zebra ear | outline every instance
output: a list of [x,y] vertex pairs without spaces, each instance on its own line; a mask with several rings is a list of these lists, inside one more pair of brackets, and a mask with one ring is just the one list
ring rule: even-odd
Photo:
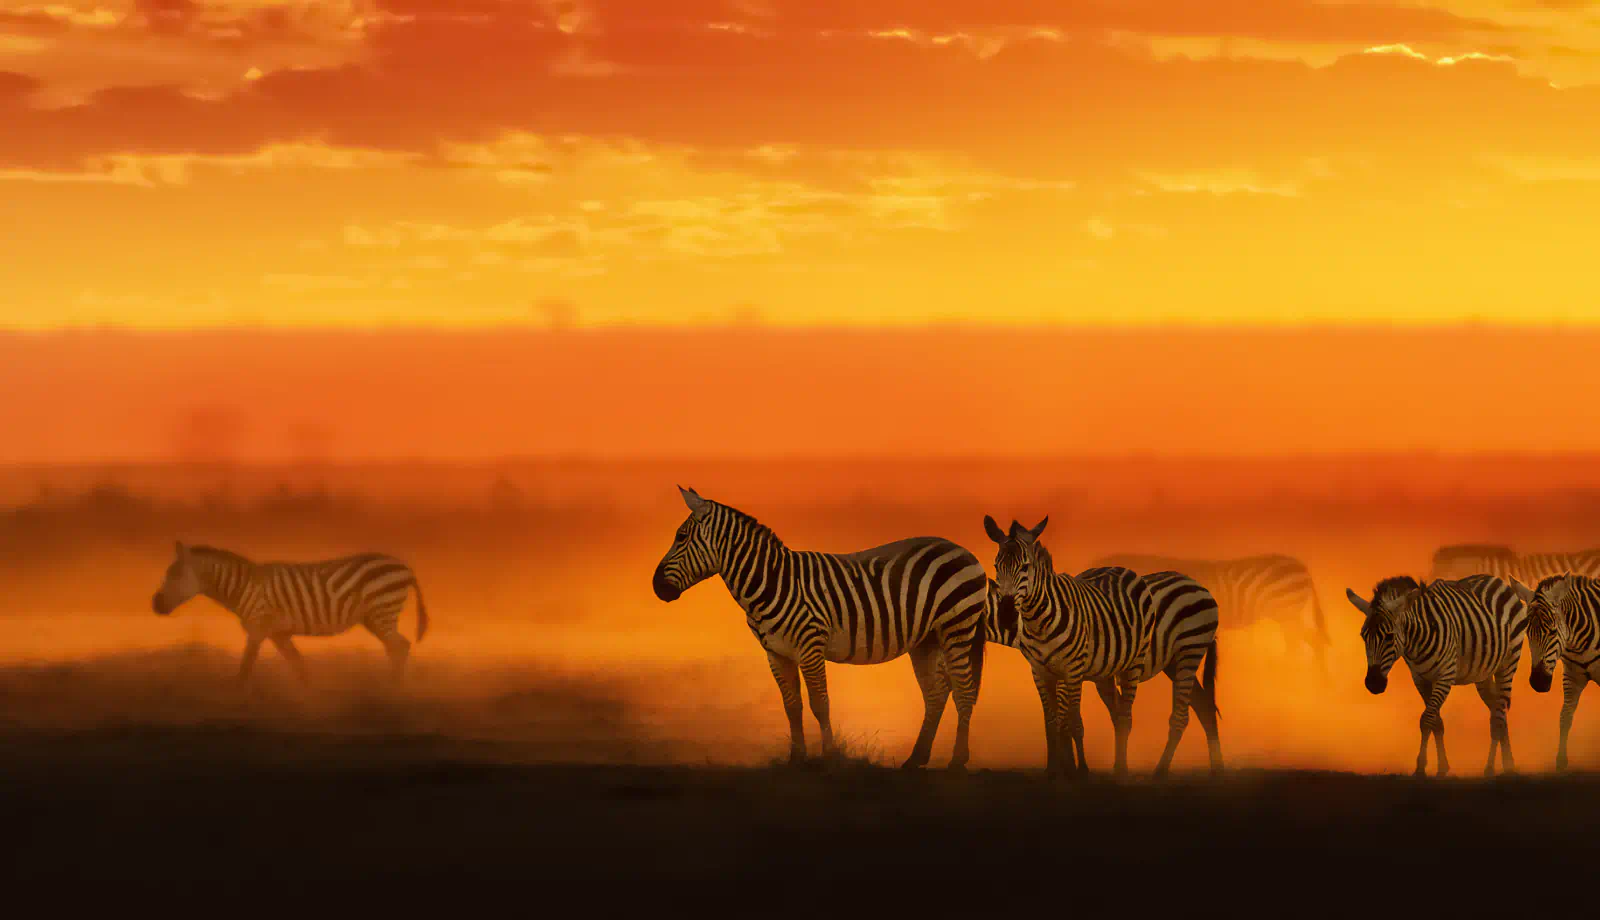
[[1512,587],[1515,592],[1524,603],[1531,603],[1535,596],[1535,592],[1524,585],[1513,577],[1510,581]]
[[1371,605],[1369,601],[1363,599],[1351,589],[1347,588],[1346,593],[1348,600],[1365,616],[1370,615],[1371,609]]
[[984,519],[985,529],[989,538],[998,544],[1006,542],[1007,536],[999,527],[995,520],[990,515],[986,515]]
[[1041,535],[1049,520],[1048,515],[1036,525],[1028,531],[1036,540]]
[[176,557],[180,559],[185,557],[187,551],[183,541],[175,541],[175,549]]
[[684,500],[686,505],[692,513],[700,513],[706,506],[706,501],[697,494],[692,488],[688,489],[678,486],[680,493]]

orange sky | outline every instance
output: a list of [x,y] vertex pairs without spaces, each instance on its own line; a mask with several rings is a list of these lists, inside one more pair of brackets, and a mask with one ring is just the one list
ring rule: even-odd
[[1592,251],[1600,178],[1600,24],[1577,3],[1535,0],[1327,3],[1314,0],[1134,0],[1074,3],[1010,0],[0,0],[0,322],[11,328],[103,323],[133,325],[617,322],[903,323],[959,318],[1001,322],[1154,322],[1584,320],[1600,319]]
[[1593,425],[1593,370],[1600,355],[1600,329],[1174,329],[1170,328],[1029,330],[951,326],[925,329],[612,328],[567,330],[76,332],[0,334],[0,391],[21,397],[0,401],[0,463],[165,458],[178,446],[176,427],[185,411],[222,405],[241,413],[240,457],[279,458],[296,451],[294,426],[318,427],[330,435],[320,447],[334,457],[479,459],[521,455],[658,456],[1050,456],[1139,452],[1222,455],[1270,455],[1388,451],[1600,452],[1600,427]]

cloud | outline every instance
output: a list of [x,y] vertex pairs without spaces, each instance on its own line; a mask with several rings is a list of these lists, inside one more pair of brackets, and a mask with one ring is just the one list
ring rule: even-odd
[[73,168],[0,170],[0,180],[23,180],[43,182],[89,182],[147,187],[188,184],[197,174],[208,173],[241,174],[252,171],[341,170],[393,169],[420,161],[420,155],[399,152],[330,147],[313,141],[269,145],[251,153],[230,155],[176,154],[114,154],[89,157]]

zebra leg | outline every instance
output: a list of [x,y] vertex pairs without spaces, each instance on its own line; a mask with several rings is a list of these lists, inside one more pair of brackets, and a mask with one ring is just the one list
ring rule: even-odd
[[1127,758],[1127,746],[1131,733],[1132,713],[1140,676],[1137,670],[1118,675],[1119,705],[1114,772],[1119,776],[1124,776],[1128,773]]
[[1083,726],[1080,707],[1082,680],[1060,680],[1057,685],[1058,701],[1061,722],[1071,744],[1076,746],[1078,753],[1078,770],[1070,774],[1074,779],[1080,779],[1088,775],[1086,762],[1082,756],[1083,746]]
[[371,618],[364,622],[365,627],[383,644],[391,665],[391,680],[397,685],[403,682],[405,669],[412,643],[398,632],[398,610],[390,616]]
[[1487,763],[1484,770],[1484,776],[1493,776],[1496,756],[1500,746],[1501,731],[1505,717],[1498,705],[1496,681],[1492,678],[1480,682],[1475,685],[1479,694],[1490,714],[1490,743]]
[[1589,680],[1588,674],[1563,662],[1563,701],[1559,724],[1559,739],[1556,766],[1557,770],[1566,770],[1568,765],[1568,736],[1583,691]]
[[[1047,757],[1047,774],[1058,775],[1074,770],[1076,765],[1070,739],[1063,739],[1062,721],[1056,699],[1059,682],[1047,672],[1032,668],[1033,679],[1040,698],[1044,722]],[[1062,740],[1066,740],[1065,751],[1061,750]]]
[[1094,685],[1100,698],[1106,707],[1115,732],[1120,732],[1119,721],[1120,703],[1114,678],[1103,678],[1094,681]]
[[804,650],[799,665],[806,687],[811,709],[820,727],[822,754],[824,758],[832,758],[836,752],[829,712],[829,703],[825,670],[825,659],[822,645],[818,643]]
[[789,762],[791,766],[801,764],[806,758],[806,746],[803,724],[803,708],[800,687],[799,667],[795,661],[768,651],[767,655],[770,669],[778,686],[789,725],[791,740]]
[[[1089,772],[1082,736],[1080,715],[1080,731],[1075,737],[1072,733],[1065,716],[1067,711],[1069,695],[1067,691],[1069,681],[1059,680],[1056,685],[1056,707],[1058,722],[1058,738],[1070,757],[1075,756],[1075,761],[1069,760],[1068,766],[1081,776],[1087,776]],[[1073,685],[1075,694],[1074,699],[1081,698],[1082,680]]]
[[1215,688],[1197,681],[1190,700],[1194,713],[1206,734],[1212,774],[1217,775],[1223,772],[1223,764],[1218,726],[1218,711],[1215,701]]
[[1432,682],[1424,691],[1425,708],[1419,722],[1422,738],[1414,776],[1426,776],[1427,745],[1430,733],[1435,740],[1437,760],[1436,775],[1440,777],[1447,775],[1449,770],[1444,741],[1444,726],[1440,711],[1452,686],[1450,678],[1442,678]]
[[280,633],[270,636],[271,640],[281,656],[291,665],[302,685],[308,683],[308,673],[302,657],[294,645],[290,633]]
[[1157,778],[1165,777],[1169,771],[1171,761],[1189,721],[1191,697],[1197,684],[1197,674],[1202,655],[1185,656],[1167,670],[1172,686],[1172,707],[1169,722],[1169,737],[1164,751],[1154,773]]
[[954,771],[963,771],[970,757],[969,746],[970,721],[978,698],[986,643],[983,619],[983,608],[980,604],[971,609],[970,633],[954,630],[946,633],[941,640],[943,654],[948,669],[958,717],[957,730],[949,768]]
[[932,747],[950,692],[950,681],[938,643],[926,640],[922,645],[913,647],[909,653],[913,670],[924,700],[925,712],[922,726],[909,758],[902,764],[902,769],[915,769],[925,766],[930,760]]
[[237,680],[241,683],[245,683],[249,680],[262,643],[264,639],[262,635],[250,632],[247,636],[247,641],[241,657]]

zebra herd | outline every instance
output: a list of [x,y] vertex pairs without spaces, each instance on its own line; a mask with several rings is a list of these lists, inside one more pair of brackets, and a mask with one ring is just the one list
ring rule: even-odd
[[[1219,615],[1226,609],[1231,627],[1272,619],[1315,657],[1326,680],[1328,632],[1309,572],[1297,559],[1276,554],[1217,561],[1126,555],[1104,557],[1078,575],[1058,571],[1041,538],[1049,518],[1030,528],[985,517],[986,534],[996,545],[993,580],[973,552],[946,538],[916,537],[848,554],[793,550],[753,516],[679,487],[689,512],[653,573],[652,590],[665,603],[716,574],[745,613],[748,627],[766,652],[790,727],[790,762],[806,759],[801,683],[820,728],[824,756],[835,754],[825,663],[880,664],[908,655],[925,704],[922,726],[903,768],[925,767],[948,699],[954,695],[958,722],[949,768],[963,770],[970,757],[970,729],[989,643],[1016,648],[1031,667],[1042,710],[1049,772],[1076,779],[1088,774],[1080,709],[1082,684],[1092,681],[1114,724],[1113,772],[1125,775],[1134,701],[1141,683],[1165,673],[1173,688],[1167,743],[1154,774],[1165,776],[1193,709],[1206,735],[1212,773],[1223,770],[1216,691]],[[1514,767],[1506,716],[1525,635],[1532,660],[1528,681],[1536,692],[1549,691],[1556,663],[1563,662],[1564,688],[1557,767],[1566,769],[1568,735],[1580,695],[1590,679],[1600,681],[1600,552],[1519,555],[1505,546],[1459,544],[1437,550],[1428,582],[1400,575],[1380,580],[1369,597],[1345,591],[1362,617],[1369,692],[1383,693],[1393,664],[1404,658],[1424,704],[1416,773],[1425,773],[1429,737],[1434,738],[1438,775],[1448,773],[1441,707],[1453,686],[1473,683],[1491,713],[1489,774],[1498,750],[1506,772]],[[248,680],[261,645],[270,640],[303,680],[307,676],[292,637],[339,635],[360,624],[381,641],[400,681],[412,646],[397,627],[408,592],[417,591],[419,642],[429,621],[412,568],[392,555],[370,553],[310,563],[256,563],[226,549],[180,544],[151,605],[163,616],[195,596],[206,596],[238,616],[247,636],[238,678]]]

